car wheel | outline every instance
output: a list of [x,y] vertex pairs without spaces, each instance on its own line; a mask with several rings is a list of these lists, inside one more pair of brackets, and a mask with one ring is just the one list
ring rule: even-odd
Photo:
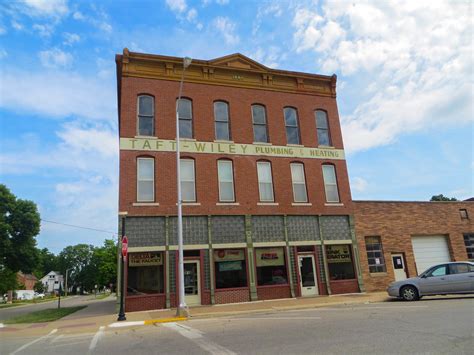
[[417,289],[413,286],[405,286],[401,289],[400,294],[403,300],[408,301],[415,301],[419,299],[419,297]]

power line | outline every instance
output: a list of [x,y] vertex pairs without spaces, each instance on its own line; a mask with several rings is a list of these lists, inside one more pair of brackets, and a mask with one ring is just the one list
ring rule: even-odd
[[107,233],[111,234],[118,235],[118,233],[105,230],[98,229],[94,228],[87,227],[75,225],[63,223],[41,219],[42,222],[45,222],[59,225],[71,227],[81,229],[91,230],[93,231]]

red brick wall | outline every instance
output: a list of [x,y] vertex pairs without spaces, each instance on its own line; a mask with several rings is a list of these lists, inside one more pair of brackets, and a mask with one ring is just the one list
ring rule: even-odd
[[357,279],[353,280],[346,280],[330,281],[330,286],[332,294],[356,293],[360,292],[359,291],[359,288]]
[[250,295],[249,290],[250,289],[247,288],[243,289],[220,290],[215,290],[215,303],[218,304],[233,303],[246,302],[250,301]]
[[[417,275],[411,240],[412,235],[446,235],[450,249],[452,261],[467,260],[467,252],[464,244],[463,233],[474,232],[474,202],[394,202],[354,201],[355,228],[359,249],[359,253],[364,282],[367,292],[385,290],[389,283],[395,280],[391,258],[391,253],[404,253],[409,278]],[[380,236],[382,243],[387,272],[383,273],[370,274],[369,271],[365,246],[365,236]],[[462,220],[459,213],[459,209],[467,209],[470,219]]]
[[276,286],[274,287],[257,287],[257,292],[258,300],[283,299],[281,298],[291,298],[290,286]]
[[125,311],[128,312],[141,311],[145,310],[162,309],[166,307],[166,300],[165,295],[149,295],[145,296],[141,295],[142,296],[127,296],[125,299]]
[[[327,161],[316,159],[265,158],[272,162],[274,184],[275,200],[280,206],[257,206],[258,198],[258,188],[256,168],[257,156],[231,156],[212,154],[185,154],[181,155],[196,158],[196,184],[197,200],[202,206],[184,207],[184,214],[343,214],[351,214],[351,197],[345,161]],[[193,99],[193,110],[194,136],[198,141],[214,141],[214,125],[213,104],[214,100],[224,100],[229,103],[230,123],[232,138],[234,142],[251,144],[253,140],[253,129],[251,115],[251,104],[260,103],[266,106],[270,142],[274,145],[287,145],[284,122],[283,107],[288,106],[296,107],[298,111],[301,143],[308,147],[318,147],[314,112],[315,108],[327,110],[333,145],[339,149],[343,149],[342,137],[335,98],[227,87],[219,87],[202,84],[185,83],[183,95]],[[128,211],[129,215],[163,215],[176,213],[175,170],[175,154],[167,152],[145,152],[155,158],[155,200],[161,205],[154,207],[133,207],[131,203],[136,202],[136,158],[142,152],[132,151],[120,151],[120,196],[119,207],[120,211]],[[145,93],[155,95],[155,125],[157,137],[163,139],[175,139],[175,102],[178,91],[178,82],[135,78],[123,78],[122,87],[120,137],[134,137],[136,133],[136,109],[137,95]],[[226,157],[233,159],[236,200],[241,206],[215,206],[218,201],[217,159]],[[293,199],[289,163],[295,160],[302,161],[305,165],[308,195],[313,207],[300,207],[292,206]],[[322,162],[330,162],[335,164],[340,196],[343,207],[326,207],[321,167]]]

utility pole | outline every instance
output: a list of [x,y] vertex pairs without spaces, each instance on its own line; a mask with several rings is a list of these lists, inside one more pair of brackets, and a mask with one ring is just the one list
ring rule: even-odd
[[[121,253],[121,267],[120,271],[121,273],[120,277],[121,281],[120,288],[121,288],[120,295],[120,308],[117,321],[125,321],[126,319],[125,313],[124,310],[124,302],[125,286],[124,277],[125,259],[123,251]],[[122,217],[122,223],[121,240],[122,248],[123,250],[123,245],[124,239],[127,240],[126,236],[125,235],[125,217],[126,216]]]

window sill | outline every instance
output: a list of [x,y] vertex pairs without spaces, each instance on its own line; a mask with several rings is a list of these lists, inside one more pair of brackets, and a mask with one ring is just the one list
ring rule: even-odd
[[180,136],[179,140],[182,141],[196,142],[196,139],[192,138],[181,138]]
[[287,146],[292,147],[304,147],[304,145],[298,144],[287,144]]
[[263,142],[254,142],[251,144],[256,145],[264,145],[271,146],[272,144],[273,143]]
[[159,203],[153,202],[137,202],[132,204],[134,206],[159,206]]
[[231,140],[215,140],[212,142],[219,143],[225,143],[232,144],[235,142]]
[[370,277],[384,277],[388,276],[388,273],[386,272],[379,272],[377,273],[369,273]]
[[182,202],[182,206],[201,206],[201,203],[193,202]]
[[278,206],[279,204],[280,203],[270,202],[258,202],[257,205],[260,206]]
[[156,139],[159,137],[155,136],[149,136],[141,135],[137,135],[133,138],[140,139]]
[[238,206],[241,204],[237,202],[219,202],[215,204],[217,205],[215,206]]
[[340,207],[345,205],[342,203],[325,203],[325,206],[331,206]]
[[321,145],[318,145],[318,148],[325,149],[337,149],[333,146]]
[[292,206],[312,206],[312,203],[292,203]]

